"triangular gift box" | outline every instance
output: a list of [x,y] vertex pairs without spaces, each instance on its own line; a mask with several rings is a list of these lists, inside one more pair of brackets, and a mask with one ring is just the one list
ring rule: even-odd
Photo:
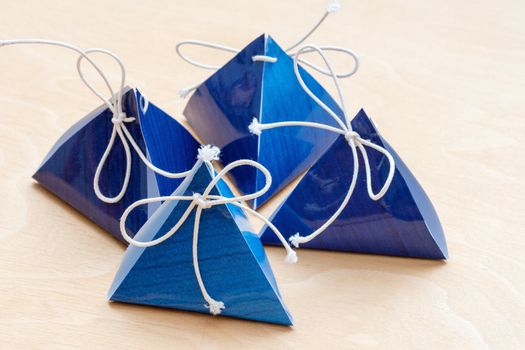
[[[294,74],[293,59],[284,52],[270,36],[261,35],[198,87],[189,100],[183,114],[204,142],[218,146],[221,150],[221,160],[225,165],[239,159],[250,159],[258,161],[271,172],[273,179],[272,185],[268,192],[253,203],[255,209],[304,171],[321,156],[324,150],[335,141],[336,135],[311,128],[283,128],[257,136],[251,134],[248,127],[255,117],[261,123],[269,123],[286,120],[297,120],[322,123],[337,126],[334,120],[306,94],[299,84]],[[262,174],[254,169],[237,168],[232,171],[232,175],[238,188],[244,193],[253,193],[264,181]],[[338,114],[340,109],[332,98],[312,76],[300,67],[301,73],[307,86],[328,106]],[[275,63],[269,62],[253,61],[252,57],[262,55],[278,59]]]
[[[292,319],[283,302],[263,247],[257,235],[252,232],[249,224],[242,210],[232,205],[217,205],[203,211],[200,220],[198,247],[198,256],[200,272],[209,294],[214,298],[224,302],[225,308],[220,315],[287,325],[292,325]],[[194,271],[192,256],[192,245],[195,209],[190,216],[173,236],[158,245],[146,248],[140,248],[133,245],[129,246],[109,293],[109,300],[208,313]],[[139,241],[150,241],[161,236],[173,227],[190,203],[184,201],[165,201],[134,238]],[[201,167],[193,178],[188,178],[173,194],[190,196],[194,193],[202,193],[211,180],[213,173],[206,167]],[[231,197],[231,192],[226,184],[221,180],[209,194]]]
[[[433,205],[411,172],[392,148],[377,131],[371,119],[361,110],[352,121],[352,127],[363,139],[367,139],[389,151],[395,160],[396,171],[392,182],[384,197],[374,202],[367,193],[365,171],[360,167],[357,184],[348,205],[337,219],[328,229],[308,243],[302,243],[300,247],[432,259],[447,259],[448,253],[444,233]],[[297,233],[304,236],[318,228],[335,212],[342,202],[352,178],[353,164],[352,155],[345,137],[341,136],[310,169],[279,208],[274,213],[270,221],[288,238]],[[379,187],[388,176],[389,163],[384,155],[369,149],[368,154],[374,187]],[[272,235],[270,229],[264,228],[260,239],[267,244],[280,244]],[[359,163],[363,166],[363,159],[360,153]]]
[[[52,148],[33,177],[36,181],[118,239],[124,242],[119,230],[119,219],[126,208],[138,199],[169,194],[181,183],[182,179],[167,179],[156,175],[147,168],[133,149],[131,151],[132,160],[130,181],[125,195],[119,203],[108,204],[96,197],[93,187],[93,181],[96,168],[108,144],[112,131],[112,113],[105,105],[96,109],[69,129]],[[157,167],[171,172],[182,172],[190,169],[196,161],[199,144],[187,130],[174,119],[143,97],[139,91],[127,88],[122,98],[123,110],[128,116],[136,118],[134,122],[126,123],[127,128],[141,149]],[[113,196],[119,193],[123,183],[126,161],[123,145],[117,138],[100,177],[100,189],[106,196]],[[134,212],[127,222],[127,229],[132,237],[159,205],[152,204]]]

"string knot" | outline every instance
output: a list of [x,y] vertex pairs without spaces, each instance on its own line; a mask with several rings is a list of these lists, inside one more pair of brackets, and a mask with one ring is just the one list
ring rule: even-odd
[[132,117],[127,117],[127,116],[125,112],[121,112],[119,113],[114,113],[113,117],[111,120],[114,125],[119,125],[125,122],[132,122],[136,119]]
[[327,8],[327,12],[330,13],[338,12],[339,11],[341,6],[338,0],[334,0]]
[[253,118],[253,119],[251,123],[248,127],[248,128],[250,132],[251,133],[255,135],[260,136],[262,132],[262,128],[261,125],[256,118]]
[[344,136],[347,142],[350,143],[350,141],[352,141],[357,144],[358,143],[360,143],[360,136],[357,132],[350,130]]
[[218,147],[211,145],[202,145],[198,150],[197,160],[198,159],[206,162],[210,162],[215,160],[219,160],[220,156],[220,150]]
[[211,299],[208,305],[204,305],[205,307],[209,309],[210,313],[214,315],[219,315],[225,307],[224,303],[221,301],[217,301],[213,299]]
[[295,248],[299,248],[299,245],[302,243],[304,243],[304,240],[302,236],[301,237],[299,233],[296,233],[296,234],[290,237],[289,240],[293,247],[294,246]]
[[207,209],[211,208],[211,203],[207,200],[199,193],[194,193],[193,195],[193,199],[196,204],[201,208],[203,209]]

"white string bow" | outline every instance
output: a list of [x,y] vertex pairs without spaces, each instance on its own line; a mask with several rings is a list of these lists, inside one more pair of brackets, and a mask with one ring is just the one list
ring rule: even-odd
[[[0,47],[9,45],[32,44],[38,44],[56,46],[66,48],[75,51],[80,55],[77,61],[76,67],[81,80],[104,104],[112,113],[112,119],[113,127],[111,136],[107,146],[97,166],[93,181],[93,187],[97,198],[106,203],[117,203],[123,198],[126,192],[130,181],[132,160],[129,143],[131,145],[145,165],[154,172],[159,174],[168,178],[183,178],[195,173],[205,160],[210,161],[217,160],[220,152],[218,148],[207,145],[202,147],[199,151],[198,159],[192,168],[184,172],[177,173],[173,173],[160,169],[150,162],[138,145],[129,131],[125,124],[136,120],[132,117],[128,117],[122,108],[122,97],[126,79],[126,71],[123,63],[117,55],[110,51],[98,48],[83,50],[71,44],[59,41],[40,39],[15,39],[11,40],[0,40]],[[100,189],[100,176],[115,142],[116,136],[118,136],[124,148],[126,159],[126,167],[123,184],[120,191],[116,196],[112,197],[105,196]],[[114,91],[107,77],[102,70],[88,55],[98,53],[104,54],[115,60],[120,67],[121,75],[119,88],[117,92]],[[81,64],[84,59],[88,61],[102,79],[110,94],[110,99],[105,98],[92,84],[88,82],[83,73]]]
[[[200,273],[198,255],[198,244],[200,220],[202,211],[217,205],[224,205],[229,204],[234,205],[252,214],[269,226],[281,241],[287,252],[285,261],[289,263],[295,263],[297,260],[296,252],[292,249],[280,232],[268,219],[249,207],[242,204],[241,202],[251,200],[259,197],[268,191],[271,185],[272,179],[270,172],[262,165],[252,160],[239,160],[231,163],[225,167],[212,179],[202,194],[196,193],[191,196],[177,195],[156,197],[139,200],[128,207],[124,212],[121,218],[120,225],[121,234],[128,243],[135,246],[145,248],[155,246],[165,241],[175,234],[185,222],[192,212],[195,207],[196,209],[193,233],[193,241],[192,252],[194,271],[203,297],[207,303],[204,307],[208,308],[211,314],[216,315],[220,314],[225,307],[224,302],[216,300],[210,296],[206,289]],[[151,203],[164,202],[167,201],[190,201],[189,205],[179,220],[168,232],[157,238],[146,242],[138,241],[130,237],[127,233],[125,224],[128,216],[136,207]],[[266,181],[265,186],[260,190],[254,193],[240,196],[229,197],[225,197],[218,195],[211,195],[210,193],[215,186],[228,172],[237,167],[246,165],[254,167],[259,170],[264,174]],[[210,163],[205,162],[209,169],[213,169]]]
[[[198,40],[191,39],[178,42],[175,48],[178,55],[185,61],[197,67],[212,70],[217,70],[222,67],[201,63],[183,54],[181,48],[188,45],[198,46],[215,49],[236,54],[240,52],[240,49],[230,47],[219,44]],[[321,19],[314,25],[312,29],[299,40],[284,51],[291,56],[297,55],[290,52],[297,47],[310,37],[320,26],[330,14],[339,11],[340,5],[338,0],[334,0],[327,8]],[[336,46],[322,46],[325,51],[339,52],[350,55],[354,61],[354,65],[351,71],[336,74],[338,78],[344,78],[349,77],[356,73],[359,67],[359,60],[356,54],[349,49]],[[277,58],[264,55],[254,55],[251,61],[258,62],[276,63]],[[326,75],[330,75],[330,72],[302,58],[301,57],[300,62],[310,67],[320,73]],[[192,86],[179,90],[180,97],[185,98],[202,84],[199,83]]]
[[[250,132],[256,135],[261,135],[263,130],[282,127],[303,126],[321,129],[343,135],[348,143],[351,150],[354,162],[352,179],[347,193],[342,203],[335,213],[319,228],[312,233],[306,236],[302,236],[298,233],[290,237],[290,241],[295,247],[299,247],[300,244],[309,242],[320,234],[330,226],[347,206],[357,183],[359,164],[357,149],[361,152],[364,162],[368,195],[373,200],[378,200],[384,196],[391,184],[395,171],[395,161],[391,154],[384,148],[360,137],[360,135],[352,129],[351,120],[348,115],[344,99],[339,84],[338,78],[333,69],[322,48],[314,45],[305,45],[298,50],[294,58],[294,72],[303,90],[324,110],[336,121],[339,127],[334,127],[329,125],[312,122],[290,121],[262,124],[261,125],[255,117],[249,127]],[[339,116],[316,96],[306,85],[300,73],[299,69],[300,55],[305,52],[313,52],[317,52],[323,60],[330,74],[335,85],[343,114],[342,118]],[[373,193],[370,165],[369,160],[365,146],[369,147],[383,154],[388,159],[390,167],[388,176],[384,184],[378,193]]]

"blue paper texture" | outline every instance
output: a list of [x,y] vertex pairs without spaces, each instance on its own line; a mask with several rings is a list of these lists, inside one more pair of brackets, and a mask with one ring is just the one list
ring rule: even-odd
[[[225,308],[220,315],[246,319],[288,325],[292,325],[292,318],[283,302],[263,247],[257,235],[251,231],[243,211],[233,205],[219,205],[203,210],[200,222],[198,249],[199,265],[203,281],[209,294],[215,299],[224,302]],[[195,210],[174,235],[160,244],[149,248],[139,248],[133,245],[129,246],[109,293],[109,299],[116,301],[193,311],[209,314],[195,275],[192,257],[192,244]],[[179,219],[190,203],[185,201],[166,201],[146,223],[135,238],[140,241],[150,241],[166,233]],[[213,174],[205,167],[201,167],[192,180],[188,178],[174,194],[192,195],[194,193],[203,193]],[[227,185],[221,180],[210,194],[230,197],[231,193]]]
[[[189,100],[184,112],[185,116],[204,142],[214,144],[222,149],[221,160],[225,165],[239,159],[249,159],[258,161],[270,171],[273,177],[272,185],[268,192],[254,201],[253,205],[256,209],[314,163],[335,140],[337,135],[310,128],[283,128],[261,133],[260,137],[250,134],[248,127],[255,117],[261,124],[287,120],[308,121],[337,126],[335,121],[303,91],[294,74],[292,58],[285,53],[270,36],[261,35],[240,52],[236,56],[198,87]],[[242,193],[252,193],[263,187],[265,180],[261,173],[251,169],[238,168],[232,171],[233,180]],[[306,84],[323,102],[337,113],[341,113],[340,109],[327,92],[304,69],[300,68]],[[276,63],[253,61],[252,57],[256,55],[264,55],[277,58]]]
[[[375,201],[369,198],[366,186],[366,178],[361,154],[359,153],[360,168],[357,184],[349,204],[334,223],[325,231],[310,242],[302,244],[300,247],[432,259],[447,259],[448,253],[444,233],[432,203],[410,171],[388,143],[381,137],[365,112],[361,110],[352,122],[352,127],[361,137],[387,149],[395,159],[396,169],[392,184],[382,199]],[[352,153],[344,137],[340,137],[310,169],[279,208],[274,213],[271,219],[274,225],[288,238],[298,232],[303,236],[309,234],[322,225],[337,209],[344,199],[351,181],[353,169]],[[367,149],[373,181],[373,189],[376,193],[387,177],[389,170],[389,162],[384,155],[371,149]],[[262,230],[261,239],[266,244],[281,244],[267,227]]]
[[[133,149],[131,151],[132,160],[130,181],[125,195],[120,202],[113,204],[104,203],[96,197],[93,187],[93,179],[98,164],[106,148],[112,132],[112,112],[104,106],[95,110],[69,129],[52,148],[33,177],[37,182],[118,239],[123,242],[119,228],[119,220],[124,210],[132,203],[143,198],[170,194],[181,183],[183,179],[168,179],[157,176],[146,167]],[[152,103],[146,104],[139,91],[127,88],[122,100],[123,110],[128,116],[137,118],[134,122],[126,123],[127,128],[141,149],[156,166],[171,172],[179,172],[189,170],[196,161],[199,144],[186,129],[175,120]],[[119,193],[123,183],[126,164],[124,149],[118,137],[100,177],[100,190],[107,196],[113,196]],[[129,218],[126,228],[132,237],[159,205],[153,204],[136,210]]]

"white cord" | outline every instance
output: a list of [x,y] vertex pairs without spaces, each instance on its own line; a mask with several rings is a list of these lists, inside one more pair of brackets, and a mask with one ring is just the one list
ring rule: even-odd
[[191,40],[185,40],[180,42],[176,44],[175,48],[178,55],[185,61],[197,67],[205,69],[214,70],[218,70],[221,66],[216,66],[204,64],[189,58],[182,53],[181,48],[186,45],[190,45],[211,48],[227,52],[238,53],[240,49],[233,48],[226,46],[209,42],[197,40],[189,39]]
[[[212,70],[219,70],[221,66],[210,65],[202,63],[190,58],[183,53],[181,48],[188,45],[193,46],[199,46],[234,53],[240,53],[239,49],[205,41],[189,39],[179,42],[175,47],[176,53],[185,61],[197,67]],[[338,1],[334,0],[327,8],[322,18],[316,23],[312,29],[305,34],[302,38],[285,50],[290,56],[295,56],[297,53],[289,53],[295,48],[301,44],[313,34],[330,14],[336,12],[340,9],[340,5]],[[323,46],[324,51],[331,51],[340,52],[351,56],[354,61],[353,68],[349,72],[337,73],[337,78],[346,78],[351,76],[356,73],[359,67],[359,60],[357,55],[349,49],[335,46]],[[322,74],[330,76],[330,72],[300,57],[300,62]],[[257,62],[262,62],[275,63],[278,58],[264,55],[256,55],[252,57],[252,61]],[[190,87],[184,88],[179,91],[180,98],[185,98],[200,86],[200,83]]]
[[[359,165],[359,161],[357,153],[357,148],[361,152],[364,162],[368,195],[373,200],[378,200],[384,196],[391,184],[395,171],[395,161],[391,154],[384,148],[360,137],[360,135],[352,129],[351,120],[348,115],[344,99],[339,84],[338,78],[325,54],[323,48],[313,45],[305,45],[299,49],[294,58],[294,72],[303,90],[324,110],[338,123],[339,128],[324,124],[311,122],[290,121],[262,124],[260,124],[255,117],[248,129],[255,135],[259,135],[265,130],[283,127],[290,127],[294,126],[311,127],[325,130],[343,135],[350,146],[354,163],[352,177],[347,193],[340,206],[332,216],[319,228],[312,233],[306,236],[300,236],[298,233],[290,237],[290,241],[295,247],[299,247],[300,244],[309,242],[323,232],[335,221],[348,204],[355,188],[357,182]],[[299,57],[303,52],[318,52],[322,58],[335,85],[343,114],[339,116],[316,96],[306,85],[299,71]],[[381,190],[377,193],[373,193],[370,164],[365,146],[369,147],[385,155],[389,162],[389,173]]]
[[338,0],[334,0],[327,8],[324,14],[321,19],[317,22],[311,30],[298,41],[289,47],[284,51],[289,52],[292,50],[297,47],[309,38],[317,29],[331,13],[339,12],[340,8],[340,4]]
[[[77,61],[76,67],[81,80],[107,107],[112,113],[113,130],[107,146],[96,169],[93,181],[93,186],[96,196],[102,201],[108,203],[117,203],[123,198],[126,192],[130,181],[132,160],[130,147],[128,141],[136,152],[144,164],[153,171],[163,176],[170,178],[182,178],[195,173],[202,164],[201,149],[196,163],[190,170],[179,173],[172,173],[161,169],[157,167],[149,161],[142,151],[125,125],[125,123],[133,122],[136,118],[131,118],[126,116],[122,109],[122,96],[126,78],[126,71],[123,63],[117,55],[107,50],[98,48],[83,50],[71,44],[59,41],[40,39],[14,39],[12,40],[0,40],[0,47],[9,45],[30,44],[39,44],[55,46],[66,48],[76,52],[80,55]],[[126,159],[126,167],[123,184],[119,194],[113,197],[108,197],[103,194],[100,189],[100,176],[115,142],[116,136],[118,136],[124,148]],[[102,70],[88,55],[93,53],[102,53],[112,58],[118,63],[121,73],[120,85],[116,94]],[[85,59],[88,61],[102,79],[109,91],[111,99],[107,99],[87,81],[82,70],[81,62]],[[217,147],[204,146],[206,155],[212,160],[217,160],[220,152]]]
[[[297,260],[296,253],[290,246],[278,229],[265,217],[240,202],[244,201],[251,200],[259,197],[268,191],[272,182],[272,178],[270,172],[262,165],[252,160],[238,160],[229,164],[212,179],[202,194],[195,193],[191,196],[166,196],[143,199],[136,202],[129,206],[124,212],[120,221],[120,226],[121,234],[127,242],[135,246],[145,248],[154,246],[160,244],[168,239],[177,232],[187,219],[195,207],[197,208],[195,217],[193,233],[193,246],[192,251],[194,270],[201,292],[207,304],[205,305],[210,311],[214,315],[220,314],[225,307],[224,302],[215,300],[208,294],[200,273],[198,255],[198,241],[200,221],[202,210],[218,205],[232,204],[252,214],[261,220],[270,227],[282,243],[286,250],[287,254],[285,261],[294,264]],[[146,204],[166,201],[189,201],[191,202],[177,223],[167,232],[161,236],[153,240],[146,242],[138,241],[132,238],[127,234],[126,227],[126,221],[129,214],[137,207]],[[237,167],[246,165],[254,167],[259,170],[264,174],[266,181],[265,186],[260,190],[254,193],[241,196],[231,197],[226,197],[209,194],[215,186],[228,172]]]

